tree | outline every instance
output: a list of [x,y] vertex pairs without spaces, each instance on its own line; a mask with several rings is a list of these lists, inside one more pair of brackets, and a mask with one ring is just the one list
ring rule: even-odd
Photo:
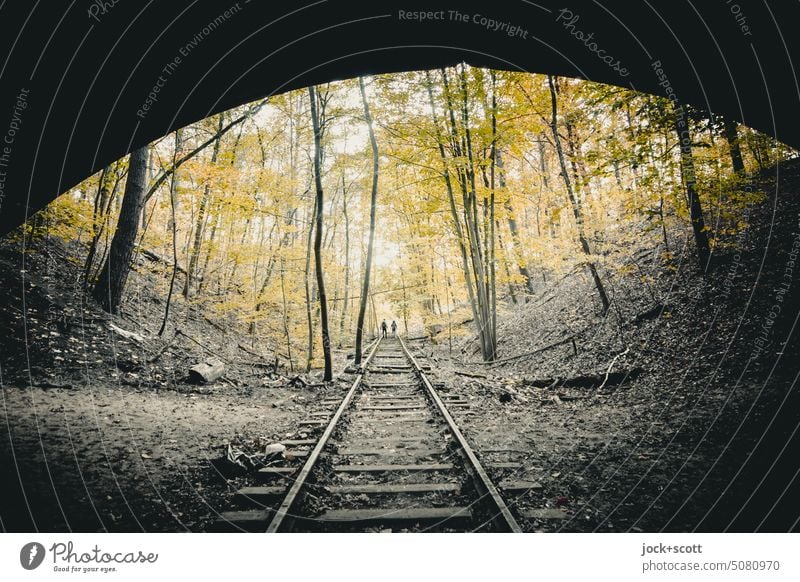
[[[194,233],[194,240],[189,260],[183,294],[187,298],[191,295],[195,277],[207,218],[206,215],[211,198],[211,185],[208,181],[204,187],[203,195],[199,205]],[[222,131],[224,124],[224,114],[218,114],[218,129],[211,156],[211,165],[216,164],[219,154],[221,141]]]
[[[170,308],[178,269],[177,228],[176,210],[178,205],[177,196],[177,171],[174,171],[171,177],[170,184],[170,207],[171,211],[170,220],[170,225],[172,237],[172,256],[173,264],[169,287],[166,300],[165,311],[161,326],[158,332],[159,337],[164,334],[169,317]],[[172,163],[174,165],[181,150],[182,144],[182,130],[178,129],[175,133],[174,149]]]
[[711,255],[709,242],[701,203],[697,189],[697,182],[695,166],[692,151],[692,136],[689,121],[685,107],[679,105],[673,108],[673,116],[674,130],[677,137],[680,150],[680,173],[687,200],[687,204],[696,245],[696,250],[701,271],[705,273],[710,265]]
[[[509,200],[505,200],[505,208],[507,212],[507,219],[509,230],[511,235],[512,249],[516,255],[515,260],[517,264],[519,272],[525,284],[526,297],[525,301],[527,301],[527,296],[534,294],[535,290],[530,272],[521,255],[520,249],[521,245],[519,228],[515,217],[515,213]],[[494,157],[499,179],[499,186],[502,191],[506,191],[506,183],[502,156],[500,150],[496,148]]]
[[321,169],[322,163],[320,114],[318,113],[317,92],[314,86],[309,86],[309,92],[311,116],[314,135],[314,170],[316,193],[314,229],[316,229],[314,244],[314,250],[316,277],[321,319],[322,343],[325,369],[323,381],[331,381],[333,377],[327,300],[324,277],[324,269],[321,251],[324,221],[324,193],[322,183]]
[[[591,256],[591,250],[585,234],[583,213],[578,199],[573,189],[569,176],[558,128],[558,113],[557,92],[553,76],[548,74],[548,85],[550,90],[552,115],[551,128],[560,166],[568,197],[572,207],[579,239],[583,252],[587,257]],[[602,306],[603,315],[608,311],[610,304],[606,292],[595,265],[590,259],[586,261],[597,290]]]
[[98,181],[98,185],[92,212],[92,237],[84,266],[84,291],[88,290],[89,285],[92,278],[92,271],[100,239],[107,226],[112,203],[116,194],[121,177],[120,168],[121,164],[119,161],[111,164],[102,170]]
[[144,205],[176,170],[226,133],[259,111],[267,101],[265,100],[251,107],[241,116],[218,129],[217,133],[174,162],[170,168],[165,170],[150,184],[147,175],[150,146],[144,146],[130,155],[127,181],[117,226],[106,260],[93,290],[92,295],[104,309],[112,313],[117,313],[127,279],[139,228],[139,216]]
[[306,372],[310,371],[312,367],[315,341],[313,308],[314,296],[310,282],[311,274],[311,259],[314,242],[315,220],[317,213],[317,201],[315,197],[312,203],[311,220],[309,220],[305,254],[304,271],[304,281],[305,303],[307,329]]
[[350,270],[350,220],[348,212],[348,197],[344,171],[342,169],[342,192],[343,216],[345,223],[345,253],[344,260],[345,264],[344,287],[344,293],[340,315],[339,330],[339,346],[341,349],[341,343],[345,333],[345,326],[349,300]]
[[130,153],[128,174],[119,217],[106,262],[101,270],[93,291],[93,297],[104,310],[114,314],[118,313],[122,296],[130,269],[134,246],[137,236],[147,183],[147,170],[149,146],[144,146]]
[[[449,130],[449,141],[446,141],[439,126],[433,94],[431,75],[426,73],[427,89],[437,148],[443,169],[442,173],[448,197],[449,208],[462,262],[462,270],[472,313],[479,339],[482,356],[488,362],[496,357],[495,317],[493,311],[494,284],[493,269],[487,269],[487,257],[481,243],[481,222],[479,217],[475,179],[475,171],[469,113],[468,90],[465,72],[462,67],[460,78],[460,126],[456,115],[455,102],[445,69],[441,70],[447,123]],[[492,197],[491,210],[485,200],[483,207],[483,236],[492,238],[490,247],[493,252],[494,202]],[[461,213],[456,202],[453,175],[461,193]],[[445,144],[449,145],[452,161],[447,158]],[[491,230],[487,233],[487,224]]]
[[366,263],[365,263],[356,333],[355,358],[354,365],[360,365],[362,358],[362,347],[365,315],[369,298],[375,229],[379,163],[379,154],[363,78],[359,76],[359,88],[362,100],[365,122],[368,128],[372,157],[372,184],[370,202],[369,236],[368,241]]
[[745,170],[742,153],[739,141],[738,130],[737,125],[735,121],[726,117],[724,121],[724,125],[723,130],[729,146],[730,155],[733,169],[735,174],[743,174]]

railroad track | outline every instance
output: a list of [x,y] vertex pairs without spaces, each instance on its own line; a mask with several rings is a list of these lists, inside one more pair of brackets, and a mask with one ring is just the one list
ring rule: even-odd
[[223,513],[215,529],[270,532],[307,531],[522,531],[501,493],[514,494],[514,486],[507,483],[503,492],[495,485],[455,422],[447,407],[462,410],[470,405],[467,400],[440,395],[426,374],[426,366],[418,362],[401,338],[385,338],[374,343],[349,389],[340,401],[322,400],[303,425],[318,434],[318,438],[288,442],[287,457],[305,462],[293,465],[266,467],[258,472],[261,484],[239,490],[234,501],[243,508]]

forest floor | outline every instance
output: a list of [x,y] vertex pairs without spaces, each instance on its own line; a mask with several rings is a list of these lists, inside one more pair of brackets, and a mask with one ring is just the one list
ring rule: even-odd
[[[780,187],[768,176],[757,179],[768,200],[751,210],[751,227],[720,254],[714,273],[704,280],[695,266],[690,245],[677,248],[667,263],[658,250],[635,255],[636,275],[606,274],[614,305],[601,317],[590,280],[581,272],[541,283],[529,303],[504,310],[499,323],[499,361],[488,365],[478,361],[469,326],[459,328],[451,350],[446,330],[421,346],[445,390],[472,400],[471,414],[456,417],[483,460],[522,462],[525,475],[541,484],[517,502],[525,508],[559,507],[561,517],[526,525],[536,531],[785,530],[795,527],[796,514],[780,510],[793,493],[783,488],[798,462],[769,466],[783,446],[794,442],[798,404],[792,387],[798,359],[797,339],[787,343],[800,303],[795,282],[780,303],[783,316],[763,334],[793,250],[800,248],[800,167],[783,166]],[[122,314],[111,318],[84,300],[80,287],[80,248],[51,240],[39,242],[23,256],[19,242],[9,238],[0,245],[0,377],[4,426],[0,433],[0,466],[8,468],[0,490],[0,526],[7,531],[201,531],[228,507],[239,480],[221,471],[218,463],[228,442],[250,450],[287,438],[304,438],[297,427],[311,401],[341,391],[347,377],[328,389],[317,385],[314,376],[279,370],[222,316],[205,316],[199,308],[175,300],[171,322],[162,338],[158,336],[165,303],[154,290],[150,259],[142,255],[130,280]],[[187,382],[188,367],[213,355],[227,364],[224,379],[206,387]],[[346,351],[337,350],[335,369],[346,367]]]

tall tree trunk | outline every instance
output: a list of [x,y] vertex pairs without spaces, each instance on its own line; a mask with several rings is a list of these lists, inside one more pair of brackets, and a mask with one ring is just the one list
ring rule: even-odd
[[516,293],[514,284],[512,282],[512,273],[509,264],[510,262],[508,257],[510,252],[505,246],[499,222],[496,225],[497,240],[500,250],[500,251],[504,258],[503,262],[503,266],[506,276],[510,301],[515,305],[519,303],[519,300]]
[[542,182],[545,189],[549,189],[549,169],[547,164],[544,133],[542,133],[537,141],[539,158],[541,177],[542,175]]
[[[463,261],[465,283],[468,290],[482,356],[487,361],[494,359],[496,352],[496,338],[492,308],[495,296],[490,254],[493,244],[494,228],[491,206],[491,196],[482,198],[480,216],[476,188],[475,169],[469,111],[469,99],[466,69],[462,66],[459,72],[459,85],[460,101],[458,106],[460,123],[456,121],[456,108],[446,69],[441,69],[444,97],[450,136],[450,147],[454,159],[459,160],[454,166],[462,200],[461,219],[458,214],[452,193],[449,170],[435,112],[430,79],[428,74],[428,93],[440,154],[442,159],[453,221]],[[464,228],[460,224],[463,217]]]
[[94,203],[92,225],[92,237],[84,266],[84,292],[88,289],[91,277],[91,273],[98,244],[106,225],[111,192],[112,173],[114,173],[115,164],[111,164],[102,170],[98,183],[98,189]]
[[481,315],[480,328],[482,355],[485,361],[494,360],[496,353],[496,340],[492,323],[490,270],[482,248],[475,179],[475,169],[470,124],[468,101],[468,89],[464,64],[460,66],[461,122],[463,130],[462,145],[462,155],[466,154],[466,169],[461,174],[462,194],[465,212],[465,220],[470,247],[471,262],[476,284],[479,311]]
[[[512,247],[512,252],[515,257],[520,275],[523,277],[528,294],[533,295],[535,291],[533,281],[522,254],[521,249],[522,248],[518,225],[514,211],[508,198],[506,198],[504,205],[508,215],[507,221],[511,235]],[[501,151],[498,149],[495,153],[500,190],[506,191],[505,171],[503,159]],[[526,294],[525,303],[528,299]]]
[[[513,242],[510,250],[506,249],[503,239],[499,223],[496,219],[493,227],[491,237],[487,236],[487,240],[491,239],[493,243],[496,236],[503,259],[503,266],[506,276],[509,294],[512,304],[517,304],[518,300],[512,279],[509,263],[510,261],[509,257],[513,255],[514,251]],[[492,212],[494,211],[494,191],[495,173],[500,170],[500,151],[495,147],[491,156],[491,162],[490,166],[491,178],[487,176],[485,167],[481,167],[484,186],[492,192],[490,199]],[[500,172],[498,181],[501,189],[505,190],[505,183]],[[521,261],[515,259],[514,261],[520,269],[520,271],[527,271],[520,263]],[[508,201],[507,199],[505,205],[508,210]],[[489,255],[488,247],[485,254]],[[485,204],[489,203],[484,199]]]
[[450,144],[455,158],[467,157],[469,164],[467,168],[455,166],[455,173],[461,192],[462,197],[464,226],[462,226],[455,201],[453,184],[436,113],[430,74],[426,74],[431,113],[443,169],[443,176],[446,184],[451,214],[462,261],[463,274],[474,322],[480,343],[481,352],[484,359],[490,359],[492,341],[489,332],[488,303],[486,295],[486,280],[482,268],[482,260],[477,219],[477,206],[475,202],[474,173],[470,145],[466,129],[469,122],[466,110],[466,80],[463,76],[461,85],[463,102],[461,114],[465,135],[460,138],[456,121],[454,106],[446,70],[441,69],[445,101],[450,133]]
[[342,176],[343,204],[343,214],[345,222],[345,257],[344,294],[339,325],[339,346],[341,347],[345,331],[346,316],[348,308],[350,277],[350,230],[349,217],[347,203],[347,195],[344,170]]
[[372,319],[374,323],[374,333],[373,337],[380,335],[381,331],[379,328],[377,312],[374,298],[374,294],[370,294],[370,300],[372,316]]
[[639,177],[638,164],[638,151],[639,149],[637,144],[638,140],[639,131],[634,125],[631,112],[630,101],[626,102],[626,116],[627,126],[630,142],[632,145],[631,152],[631,156],[633,159],[631,167],[633,178],[632,188],[630,189],[633,194],[635,200],[636,194],[638,191]]
[[426,71],[426,81],[432,120],[435,130],[435,135],[443,168],[443,177],[445,182],[451,214],[462,261],[462,270],[468,293],[469,302],[474,320],[479,333],[481,328],[476,299],[472,281],[466,247],[465,238],[455,202],[454,190],[452,180],[437,116],[433,94],[433,83],[430,73]]
[[493,340],[492,352],[490,359],[496,359],[497,345],[496,333],[497,327],[497,305],[496,284],[495,235],[496,219],[495,212],[497,157],[497,111],[496,88],[496,75],[495,70],[490,71],[492,91],[491,116],[492,135],[491,150],[491,185],[489,207],[489,216],[490,230],[489,235],[490,239],[488,260],[490,269],[489,280],[489,288],[491,299],[491,332]]
[[571,122],[567,122],[563,124],[567,130],[567,152],[572,172],[572,189],[579,208],[582,212],[582,207],[585,201],[584,191],[585,185],[579,172],[578,153],[573,127]]
[[290,371],[294,372],[294,366],[291,345],[288,310],[285,283],[285,276],[284,257],[281,255],[280,262],[280,276],[283,311],[283,324],[287,348],[287,354],[289,361]]
[[[276,219],[272,225],[268,236],[266,238],[263,222],[260,226],[260,240],[258,250],[258,257],[263,256],[265,238],[270,241],[268,249],[269,259],[267,265],[268,277],[269,277],[276,261],[276,253],[274,252],[273,235],[278,223]],[[253,267],[253,299],[256,315],[260,310],[263,305],[262,298],[266,286],[263,286],[259,292],[256,288],[258,276],[260,269],[259,261],[257,257]],[[248,332],[251,336],[251,340],[254,344],[257,328],[257,322],[258,318],[257,315],[251,319]],[[281,242],[285,239],[281,238],[278,244],[278,253],[281,249]],[[288,238],[289,234],[285,234],[283,237]]]
[[[261,311],[264,305],[263,296],[267,289],[272,277],[276,260],[276,253],[278,253],[290,243],[292,238],[292,232],[284,232],[284,234],[279,238],[276,251],[271,253],[266,267],[266,271],[259,291],[256,297],[256,302],[255,311]],[[285,222],[285,226],[290,227],[294,221],[294,217],[297,212],[296,208],[288,212]],[[278,225],[277,219],[272,226],[269,234],[268,239],[272,240],[273,233]],[[272,243],[269,248],[272,252]]]
[[373,161],[373,168],[370,210],[370,219],[369,236],[367,252],[356,333],[355,358],[354,365],[360,365],[362,360],[362,350],[364,319],[367,307],[367,302],[369,298],[370,280],[374,242],[379,165],[379,154],[363,78],[359,76],[359,86],[362,99],[364,118],[368,128]]
[[[207,277],[208,267],[214,247],[214,243],[217,231],[222,218],[221,206],[217,206],[213,225],[207,242],[207,246],[202,268],[195,267],[195,272],[194,279],[198,281],[197,286],[198,293],[202,293],[205,284],[210,283],[210,277]],[[220,277],[217,277],[217,284],[218,290],[220,285]]]
[[680,150],[680,168],[683,185],[685,189],[692,227],[701,271],[705,273],[710,266],[711,252],[705,225],[701,202],[696,187],[696,177],[692,149],[692,137],[684,106],[679,106],[674,109],[673,116],[674,127],[677,137]]
[[325,370],[323,380],[327,382],[333,379],[331,351],[327,301],[324,278],[324,272],[321,249],[323,237],[324,215],[324,196],[321,173],[321,137],[320,116],[317,109],[316,90],[314,86],[309,86],[309,94],[311,105],[311,115],[314,134],[314,168],[316,192],[315,215],[315,231],[314,253],[321,320],[322,342]]
[[[210,201],[211,193],[210,184],[205,184],[204,191],[199,207],[192,250],[187,267],[187,271],[185,284],[183,292],[184,297],[188,298],[191,294],[200,253],[204,231],[204,225],[206,218],[206,212]],[[215,164],[217,160],[220,148],[221,137],[223,133],[224,123],[224,115],[219,113],[218,120],[217,138],[214,142],[211,159],[211,165]]]
[[[233,265],[229,274],[225,287],[226,292],[235,287],[234,283],[238,269],[241,263],[239,254],[238,253],[234,255]],[[249,237],[252,220],[253,219],[249,218],[246,221],[239,243],[239,247],[243,248]],[[233,229],[231,229],[231,236],[233,232]]]
[[[561,169],[561,172],[572,207],[581,246],[584,253],[588,258],[591,254],[591,250],[585,235],[582,212],[571,183],[565,157],[558,132],[558,113],[557,96],[553,76],[548,74],[548,80],[551,97],[552,118],[551,127]],[[608,311],[610,304],[605,289],[593,262],[588,259],[587,264],[596,287],[602,304],[602,313],[604,314]]]
[[724,131],[725,137],[728,143],[734,173],[739,174],[743,174],[745,170],[742,153],[739,140],[737,124],[733,120],[726,118],[724,122]]
[[308,339],[307,347],[306,370],[307,372],[311,370],[313,358],[314,346],[314,336],[313,313],[312,305],[313,299],[310,283],[310,277],[312,246],[314,227],[314,218],[316,215],[316,199],[312,213],[312,219],[308,221],[308,232],[306,244],[305,264],[304,273],[304,281],[306,305],[306,312]]
[[408,299],[405,278],[405,273],[402,267],[402,263],[401,262],[399,268],[401,281],[402,291],[402,299],[403,303],[402,312],[404,328],[404,335],[408,335]]
[[[174,171],[171,177],[170,184],[170,205],[171,213],[169,222],[172,236],[172,255],[173,265],[162,324],[157,335],[162,336],[167,325],[178,267],[177,233],[176,214],[176,210],[178,205],[177,198],[177,171]],[[174,166],[181,148],[182,142],[182,130],[178,129],[175,133],[175,140],[172,166]]]
[[467,163],[460,162],[456,167],[456,174],[461,192],[466,239],[465,243],[468,249],[469,264],[475,284],[475,297],[476,323],[482,355],[485,359],[490,350],[486,332],[487,328],[487,303],[485,293],[485,277],[482,269],[480,236],[477,224],[477,207],[475,199],[474,176],[469,170],[473,168],[471,152],[466,134],[469,121],[466,107],[467,91],[465,77],[461,77],[461,118],[463,134],[459,136],[459,131],[456,121],[455,110],[446,70],[442,68],[444,94],[449,116],[451,138],[454,155],[458,158],[466,159]]
[[144,196],[147,186],[147,167],[149,146],[143,146],[130,154],[128,175],[117,227],[112,240],[108,256],[93,290],[93,296],[104,310],[114,314],[118,313],[121,300],[131,266],[131,261],[139,226],[139,221],[144,200]]

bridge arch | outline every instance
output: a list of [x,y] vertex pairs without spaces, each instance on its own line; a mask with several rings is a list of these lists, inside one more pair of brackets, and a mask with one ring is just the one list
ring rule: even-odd
[[798,21],[800,7],[792,3],[770,6],[750,0],[738,1],[735,13],[728,3],[670,6],[612,0],[571,2],[568,8],[552,0],[497,0],[491,3],[467,1],[454,8],[418,9],[394,0],[366,8],[344,0],[321,0],[290,4],[254,1],[155,0],[145,3],[109,3],[102,9],[85,8],[67,0],[54,0],[45,6],[20,2],[3,5],[0,28],[8,56],[0,65],[0,110],[8,116],[8,126],[0,129],[11,142],[4,151],[0,232],[7,232],[66,190],[132,150],[202,118],[260,98],[313,84],[363,75],[435,68],[465,62],[477,66],[570,76],[669,97],[725,115],[794,146],[800,147],[800,91],[792,59],[798,53],[781,31],[780,23]]

